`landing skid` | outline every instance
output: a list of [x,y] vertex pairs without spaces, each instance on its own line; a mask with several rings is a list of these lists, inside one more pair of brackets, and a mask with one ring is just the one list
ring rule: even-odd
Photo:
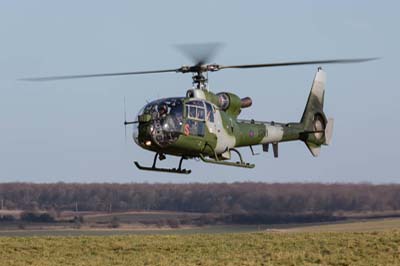
[[160,154],[160,161],[162,157],[164,160],[165,156],[162,154],[156,153],[154,158],[153,165],[150,167],[143,166],[138,163],[140,162],[134,161],[134,163],[138,169],[148,171],[166,172],[169,173],[188,174],[192,173],[190,169],[182,169],[182,161],[187,158],[183,157],[180,160],[178,168],[160,168],[156,167],[157,158],[158,158]]
[[239,151],[235,149],[230,149],[230,150],[235,152],[238,154],[240,161],[234,162],[223,161],[216,159],[209,159],[204,156],[205,155],[200,154],[200,158],[203,162],[208,163],[223,165],[228,166],[232,166],[246,168],[254,168],[255,166],[255,164],[248,163],[244,162],[242,157]]

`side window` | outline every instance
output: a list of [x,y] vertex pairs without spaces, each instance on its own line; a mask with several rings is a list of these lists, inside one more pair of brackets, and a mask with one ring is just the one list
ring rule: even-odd
[[197,111],[197,118],[200,120],[204,120],[205,118],[205,113],[203,108],[198,108]]
[[207,120],[213,123],[214,121],[214,114],[213,109],[210,103],[206,102],[206,110],[207,114],[206,116]]
[[205,119],[205,112],[204,103],[200,101],[191,101],[186,104],[186,108],[187,118],[204,121]]
[[188,106],[188,117],[191,118],[196,118],[196,107],[194,106]]

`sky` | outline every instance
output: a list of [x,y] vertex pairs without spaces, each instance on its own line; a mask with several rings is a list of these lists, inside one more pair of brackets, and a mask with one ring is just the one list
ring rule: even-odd
[[[248,181],[279,182],[349,182],[400,183],[400,175],[398,170],[400,141],[398,70],[400,39],[398,32],[400,1],[200,1],[65,1],[0,1],[0,182],[150,182],[225,182]],[[325,98],[325,111],[328,116],[336,118],[332,146],[323,147],[319,158],[313,158],[302,141],[280,144],[279,159],[274,159],[271,153],[261,153],[261,146],[254,147],[260,155],[252,156],[248,148],[241,149],[246,160],[257,165],[252,170],[206,164],[192,160],[184,162],[184,167],[192,169],[192,175],[181,175],[138,171],[132,162],[137,160],[144,164],[151,164],[153,154],[138,147],[131,138],[132,128],[128,128],[128,138],[124,134],[124,97],[126,98],[128,119],[134,120],[138,111],[147,101],[170,96],[183,96],[192,83],[190,75],[170,73],[151,75],[115,77],[48,82],[22,82],[17,79],[27,77],[163,69],[177,68],[192,62],[175,48],[178,44],[220,42],[225,45],[211,62],[225,65],[342,58],[381,57],[379,61],[360,64],[330,65],[322,66],[328,74]],[[232,69],[209,74],[210,88],[213,92],[230,91],[242,97],[249,96],[253,98],[253,107],[243,110],[240,117],[265,121],[296,122],[300,119],[317,66],[294,66],[284,68],[241,70]],[[166,167],[175,166],[179,159],[172,156],[159,164]]]

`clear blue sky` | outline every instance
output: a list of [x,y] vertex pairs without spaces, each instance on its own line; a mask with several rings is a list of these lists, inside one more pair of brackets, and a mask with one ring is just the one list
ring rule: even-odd
[[[370,182],[399,182],[400,115],[399,66],[399,47],[400,3],[396,1],[261,1],[48,1],[0,1],[0,181],[64,182],[150,182],[275,181]],[[161,97],[183,95],[191,83],[190,75],[168,74],[35,83],[16,81],[20,77],[174,68],[191,62],[173,48],[175,44],[211,42],[225,42],[225,47],[213,61],[222,64],[242,64],[281,61],[382,56],[382,60],[361,64],[324,66],[328,76],[325,107],[327,114],[335,118],[334,138],[331,147],[324,147],[319,158],[313,158],[302,142],[280,144],[280,159],[273,159],[271,154],[262,154],[253,158],[246,148],[243,152],[247,160],[256,163],[255,170],[248,170],[208,165],[193,161],[185,162],[185,166],[194,170],[190,176],[140,172],[131,164],[135,159],[150,164],[153,155],[135,145],[130,137],[125,144],[123,123],[123,99],[126,95],[128,116],[134,120],[137,111],[149,100]],[[210,87],[215,92],[229,90],[241,96],[252,96],[253,107],[243,112],[242,117],[262,120],[299,121],[317,66],[285,68],[246,70],[228,70],[210,74]],[[163,165],[175,165],[178,158],[170,158]]]

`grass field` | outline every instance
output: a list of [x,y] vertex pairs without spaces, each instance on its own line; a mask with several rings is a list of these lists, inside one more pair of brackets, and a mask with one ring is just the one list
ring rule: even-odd
[[344,233],[254,233],[224,234],[161,235],[100,236],[62,237],[0,237],[0,265],[96,265],[400,265],[400,231],[391,230],[382,232]]
[[305,226],[291,225],[281,225],[276,227],[264,226],[218,226],[199,228],[164,230],[82,230],[32,231],[22,230],[11,233],[12,237],[6,236],[0,237],[0,265],[107,265],[400,265],[400,218],[374,220]]

